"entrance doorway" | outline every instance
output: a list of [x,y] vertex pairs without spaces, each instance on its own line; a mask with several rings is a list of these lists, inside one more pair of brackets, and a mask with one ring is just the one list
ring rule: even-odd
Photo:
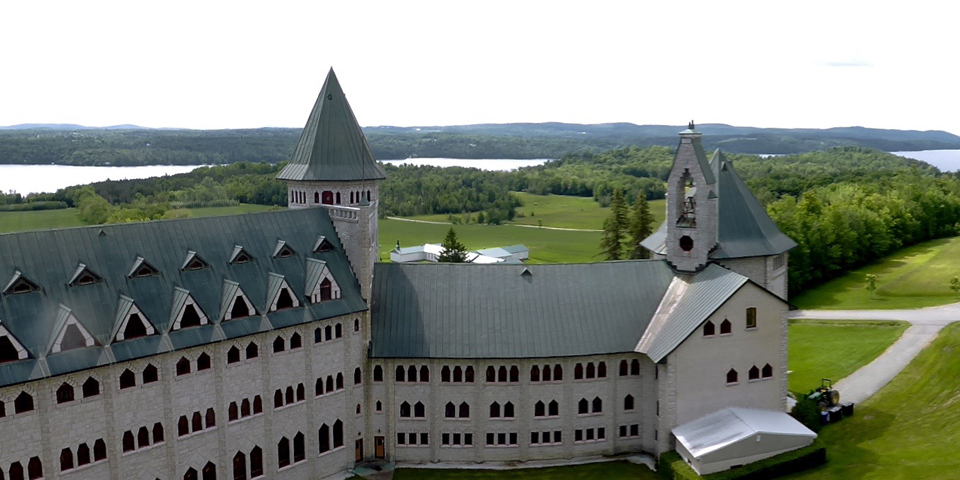
[[363,439],[358,439],[355,443],[355,459],[357,463],[363,460]]
[[375,436],[375,456],[377,459],[381,459],[385,458],[385,436]]

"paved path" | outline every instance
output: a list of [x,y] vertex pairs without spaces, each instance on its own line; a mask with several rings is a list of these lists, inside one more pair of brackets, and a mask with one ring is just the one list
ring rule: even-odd
[[937,335],[942,328],[950,323],[960,320],[960,302],[943,306],[904,310],[801,310],[790,312],[790,319],[814,319],[847,321],[852,320],[901,320],[912,324],[901,337],[879,356],[870,363],[837,382],[834,387],[841,393],[841,402],[849,401],[860,403],[868,399],[899,374]]

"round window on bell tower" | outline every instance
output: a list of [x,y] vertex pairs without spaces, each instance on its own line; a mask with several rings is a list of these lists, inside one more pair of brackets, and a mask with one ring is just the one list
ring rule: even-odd
[[692,250],[694,245],[693,239],[689,236],[685,236],[681,237],[679,241],[679,246],[683,251],[688,252]]

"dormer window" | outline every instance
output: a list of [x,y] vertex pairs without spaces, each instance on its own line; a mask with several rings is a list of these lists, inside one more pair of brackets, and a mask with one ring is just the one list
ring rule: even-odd
[[133,266],[128,274],[128,278],[136,278],[149,277],[159,275],[159,270],[154,267],[150,264],[142,257],[138,256],[135,261]]
[[0,324],[0,364],[10,362],[26,359],[30,356],[27,351],[17,339],[10,334],[2,324]]
[[332,300],[339,299],[341,294],[341,290],[325,262],[310,257],[307,261],[306,289],[305,296],[314,304]]
[[275,311],[289,308],[300,307],[299,301],[292,291],[282,275],[271,273],[269,286],[267,302],[270,311]]
[[13,276],[6,286],[3,291],[4,294],[18,294],[34,292],[40,290],[40,287],[35,283],[26,277],[18,270],[16,270]]
[[237,244],[234,248],[229,261],[230,264],[241,264],[250,262],[254,258],[241,246]]
[[225,280],[223,295],[224,308],[222,312],[223,320],[230,320],[242,318],[258,314],[256,310],[238,283],[229,280]]
[[209,324],[208,318],[196,303],[192,296],[185,290],[178,287],[175,289],[174,302],[174,308],[172,311],[177,313],[172,323],[172,328],[174,331],[186,328]]
[[187,252],[187,255],[181,267],[181,270],[198,270],[206,268],[209,264],[205,261],[195,252],[191,250]]
[[129,297],[121,296],[120,307],[118,310],[118,319],[120,322],[117,326],[115,337],[115,341],[122,341],[156,334],[156,330],[146,317]]
[[69,286],[82,286],[94,284],[102,282],[102,278],[91,270],[84,263],[79,263],[77,268],[72,277],[68,283]]
[[332,243],[324,236],[320,236],[315,243],[314,250],[315,253],[323,253],[333,251],[334,247]]
[[286,258],[294,256],[297,253],[283,240],[278,240],[277,244],[274,251],[273,256],[275,258]]
[[57,321],[60,325],[57,336],[54,341],[50,351],[53,353],[87,347],[91,347],[96,345],[96,341],[90,333],[79,321],[68,308],[61,306]]

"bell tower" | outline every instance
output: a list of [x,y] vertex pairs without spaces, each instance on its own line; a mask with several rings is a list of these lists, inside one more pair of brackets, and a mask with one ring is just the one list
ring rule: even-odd
[[276,177],[287,183],[289,208],[294,209],[314,207],[326,208],[337,232],[360,286],[363,297],[369,301],[371,295],[373,268],[378,252],[378,183],[387,176],[375,159],[334,72],[331,68],[304,128],[291,160]]
[[717,196],[715,191],[716,179],[705,156],[701,142],[701,133],[696,131],[692,120],[687,129],[679,133],[680,141],[672,168],[668,179],[667,199],[666,234],[665,244],[668,262],[677,270],[683,272],[696,272],[706,266],[710,254],[717,244],[718,219]]

